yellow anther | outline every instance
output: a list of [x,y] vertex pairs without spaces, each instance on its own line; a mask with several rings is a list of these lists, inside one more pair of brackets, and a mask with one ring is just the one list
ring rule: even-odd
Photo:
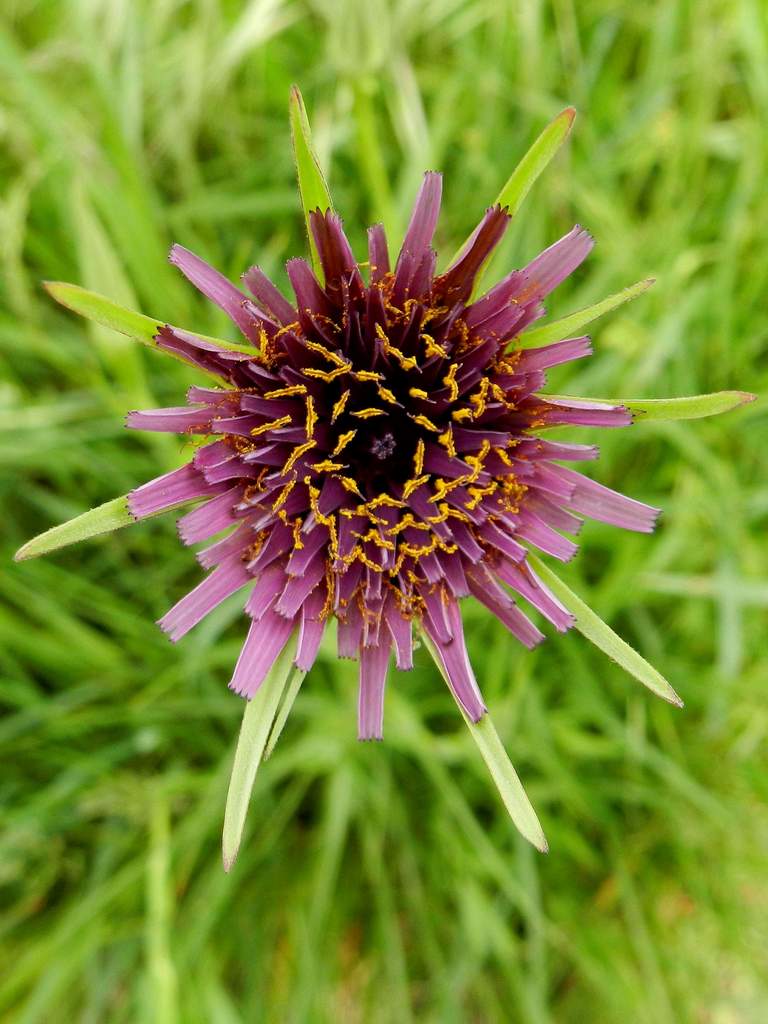
[[320,462],[312,464],[313,469],[318,472],[336,472],[347,468],[345,464],[337,463],[327,459]]
[[284,397],[289,397],[299,395],[306,394],[307,390],[306,386],[302,384],[296,384],[294,385],[276,389],[268,392],[264,394],[264,398],[268,399]]
[[317,417],[314,406],[314,401],[312,395],[306,395],[306,420],[305,431],[308,439],[312,438],[317,421]]
[[428,399],[429,397],[428,393],[421,389],[415,387],[409,388],[409,396],[419,399]]
[[494,446],[493,451],[501,460],[507,467],[512,468],[513,465],[507,453],[504,448],[498,446]]
[[366,509],[373,509],[384,505],[395,508],[403,508],[405,503],[384,493],[383,493],[367,502]]
[[403,498],[408,499],[416,489],[429,480],[429,475],[426,474],[419,477],[410,479],[405,483],[403,491]]
[[399,404],[397,399],[393,392],[387,388],[379,386],[377,389],[378,394],[383,400],[392,404]]
[[340,354],[328,349],[320,343],[307,340],[304,343],[309,350],[321,355],[337,367],[345,369],[349,369],[350,365],[348,361],[343,358]]
[[334,405],[332,409],[331,422],[334,422],[342,414],[350,396],[350,391],[346,390],[341,396]]
[[384,410],[373,407],[369,407],[358,411],[352,412],[351,415],[361,419],[366,419],[381,415],[386,415]]
[[340,435],[337,442],[336,446],[331,454],[333,458],[338,455],[355,436],[357,432],[355,428]]
[[364,370],[355,371],[354,375],[358,380],[366,382],[377,382],[381,379],[382,375],[376,371]]
[[420,333],[420,339],[425,343],[425,349],[427,357],[439,356],[447,359],[448,355],[446,350],[436,342],[432,336],[426,333]]
[[[347,492],[354,494],[362,499],[363,496],[356,481],[352,478],[344,475],[339,475],[337,478]],[[355,514],[349,510],[342,510],[342,514],[346,516],[349,512],[348,518]]]
[[289,324],[285,325],[278,330],[275,336],[277,338],[287,333],[290,333],[296,331],[300,331],[300,323],[296,321]]
[[414,420],[414,422],[426,429],[439,434],[439,429],[428,417],[423,414],[415,415],[410,417]]
[[453,363],[450,368],[448,374],[444,376],[442,381],[444,385],[450,389],[450,397],[451,401],[456,401],[459,396],[459,392],[458,385],[455,378],[458,368],[458,363]]
[[294,487],[296,482],[295,480],[291,480],[282,488],[277,498],[272,506],[272,511],[276,512],[283,506]]
[[473,412],[467,408],[461,408],[452,412],[452,417],[454,421],[461,422],[473,418]]
[[285,475],[292,470],[296,462],[300,458],[307,452],[316,446],[316,440],[310,440],[294,449],[285,464],[282,471],[282,475]]
[[425,451],[425,445],[423,439],[419,439],[416,448],[414,455],[414,473],[416,477],[420,476],[423,471]]
[[[393,356],[403,369],[408,370],[416,368],[418,364],[416,359],[411,356],[407,356],[399,349],[392,345],[380,323],[376,323],[376,333],[382,343],[385,354]],[[399,314],[400,310],[395,312]]]
[[349,372],[348,367],[344,366],[329,370],[323,370],[316,368],[305,368],[301,370],[302,375],[321,380],[327,383],[331,382],[337,378]]
[[258,436],[268,431],[278,429],[291,423],[292,419],[290,415],[286,415],[279,418],[265,423],[252,429],[250,432],[251,436]]
[[456,450],[453,437],[452,427],[449,423],[449,425],[445,432],[439,435],[438,440],[441,445],[446,448],[446,449],[450,457],[456,457]]
[[301,529],[303,525],[303,520],[298,516],[293,522],[293,526],[292,530],[293,534],[294,548],[298,550],[303,549],[304,544],[301,538]]

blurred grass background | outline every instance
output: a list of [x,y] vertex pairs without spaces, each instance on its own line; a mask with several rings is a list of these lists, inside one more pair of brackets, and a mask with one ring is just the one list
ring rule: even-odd
[[9,563],[22,540],[179,463],[186,453],[178,439],[124,433],[126,409],[175,403],[194,373],[52,307],[40,279],[73,280],[157,316],[220,335],[229,329],[165,261],[176,239],[235,276],[255,259],[284,282],[283,260],[304,248],[287,131],[288,84],[301,84],[337,204],[359,246],[366,223],[382,217],[396,236],[424,168],[447,172],[439,247],[452,253],[544,123],[570,102],[580,110],[572,140],[526,202],[496,266],[520,265],[579,220],[596,234],[595,255],[550,304],[560,314],[652,273],[660,279],[650,294],[598,325],[590,365],[552,374],[554,391],[603,396],[658,396],[766,386],[768,251],[768,10],[762,0],[573,1],[355,0],[6,0],[0,19],[0,491],[2,495],[0,953],[0,1020],[18,1022],[446,1022],[752,1023],[768,1019],[768,784],[765,631],[768,602],[768,430],[760,401],[717,421],[642,425],[604,437],[598,478],[666,510],[653,538],[588,525],[584,553],[564,575],[609,622],[663,671],[687,703],[682,713],[657,701],[577,636],[555,636],[531,655],[469,605],[469,644],[493,716],[541,817],[553,852],[542,858],[515,835],[449,695],[421,652],[416,672],[390,680],[384,745],[355,743],[355,669],[324,658],[306,682],[277,752],[257,780],[244,850],[231,876],[222,874],[219,849],[224,796],[242,704],[225,689],[245,628],[236,607],[226,605],[174,650],[152,622],[199,577],[170,520],[153,522],[30,565]]

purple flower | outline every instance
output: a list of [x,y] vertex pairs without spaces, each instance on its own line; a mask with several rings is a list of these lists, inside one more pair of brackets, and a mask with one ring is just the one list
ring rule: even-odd
[[544,313],[543,299],[589,255],[593,238],[579,226],[479,298],[472,298],[477,277],[511,220],[507,208],[490,207],[450,267],[437,276],[432,240],[440,209],[441,175],[426,173],[400,253],[392,265],[382,226],[369,229],[367,262],[358,265],[336,214],[318,209],[310,214],[310,227],[323,272],[322,284],[304,259],[291,259],[286,266],[296,302],[286,300],[257,266],[242,275],[249,297],[192,252],[175,245],[169,258],[199,290],[229,315],[255,351],[224,349],[195,334],[165,325],[155,337],[158,346],[221,378],[221,387],[191,387],[184,406],[128,414],[130,428],[205,436],[189,464],[135,489],[128,498],[131,514],[138,520],[194,499],[201,502],[178,521],[183,543],[210,542],[197,556],[209,575],[159,621],[175,642],[224,600],[242,589],[250,627],[229,686],[247,698],[254,696],[287,643],[298,668],[309,671],[331,619],[338,622],[338,655],[359,660],[358,736],[381,739],[384,690],[391,653],[400,669],[412,668],[415,626],[430,639],[457,703],[476,723],[487,711],[465,648],[460,602],[471,595],[482,603],[528,648],[544,638],[518,602],[519,598],[564,632],[574,617],[530,566],[531,548],[568,562],[578,549],[571,539],[587,517],[639,532],[651,532],[659,511],[562,466],[596,458],[596,447],[550,439],[542,431],[560,425],[622,427],[632,422],[624,406],[541,396],[548,368],[591,354],[588,336],[526,349],[524,331]]

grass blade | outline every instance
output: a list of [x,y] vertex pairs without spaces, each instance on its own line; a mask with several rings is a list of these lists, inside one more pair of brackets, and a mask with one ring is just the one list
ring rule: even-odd
[[624,289],[592,305],[543,326],[524,332],[520,339],[525,348],[543,346],[566,338],[578,331],[585,325],[645,292],[654,282],[654,278],[648,278]]
[[[48,292],[59,304],[91,321],[132,338],[158,351],[155,339],[156,334],[165,325],[162,321],[128,309],[104,296],[73,284],[47,281],[43,284]],[[198,335],[208,342],[226,350],[241,352],[257,358],[257,353],[252,346],[241,345],[202,335]],[[166,353],[186,362],[183,358],[174,353]]]
[[113,499],[43,533],[24,544],[16,553],[14,558],[17,562],[41,556],[63,547],[122,528],[135,522],[128,508],[127,495]]
[[[739,391],[722,391],[714,393],[665,399],[589,399],[595,402],[604,402],[608,405],[620,405],[630,410],[635,420],[686,420],[702,418],[722,414],[755,400],[756,396],[751,393]],[[547,398],[564,401],[579,401],[566,396],[546,395]]]
[[290,91],[289,114],[291,131],[301,204],[304,213],[313,269],[322,283],[324,279],[316,246],[310,228],[310,212],[318,208],[324,212],[333,207],[327,184],[312,143],[310,124],[300,90],[294,85]]
[[575,617],[575,627],[591,642],[626,671],[659,697],[676,706],[683,707],[683,702],[665,678],[625,641],[621,638],[545,564],[535,556],[529,554],[529,559],[552,592]]
[[263,757],[266,761],[271,755],[277,743],[285,725],[306,674],[303,670],[295,668],[287,685],[284,696],[269,736]]
[[[476,724],[461,713],[486,764],[513,823],[523,837],[542,852],[548,852],[548,845],[537,817],[488,713]],[[421,637],[444,679],[445,674],[441,659],[431,639],[422,631]]]
[[224,869],[229,872],[235,861],[239,850],[248,806],[255,779],[290,671],[293,657],[293,644],[290,638],[254,697],[246,703],[227,795],[222,840],[222,850]]

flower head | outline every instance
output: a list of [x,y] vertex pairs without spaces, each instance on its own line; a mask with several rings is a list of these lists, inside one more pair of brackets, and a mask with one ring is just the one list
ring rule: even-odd
[[286,267],[296,300],[290,303],[256,266],[242,276],[250,298],[209,265],[178,245],[169,258],[200,291],[229,314],[255,351],[222,351],[195,334],[165,326],[156,343],[221,378],[222,388],[191,387],[184,407],[130,413],[128,426],[206,436],[188,464],[131,492],[128,507],[140,519],[194,498],[203,502],[179,519],[180,538],[189,545],[228,532],[197,555],[209,575],[166,614],[159,624],[176,641],[228,596],[251,583],[244,608],[252,623],[229,685],[247,698],[255,694],[284,645],[295,642],[295,664],[306,672],[314,662],[324,630],[336,618],[339,656],[359,659],[359,737],[381,739],[384,688],[391,651],[399,668],[411,669],[415,625],[429,636],[455,698],[471,721],[479,721],[486,709],[469,661],[462,628],[461,601],[472,594],[526,646],[534,647],[544,636],[516,602],[520,597],[563,632],[574,618],[534,571],[528,558],[531,547],[567,562],[577,550],[571,538],[586,516],[633,530],[652,531],[658,510],[606,488],[563,464],[595,459],[597,448],[547,439],[546,428],[564,424],[616,427],[632,422],[626,407],[542,397],[548,368],[590,355],[589,337],[576,337],[535,348],[524,348],[524,330],[544,313],[543,299],[590,253],[593,238],[579,226],[475,300],[475,280],[510,223],[508,209],[491,206],[455,260],[438,276],[432,240],[440,210],[441,176],[431,172],[424,177],[400,253],[392,264],[382,226],[369,229],[367,263],[357,263],[336,213],[316,209],[309,222],[324,276],[321,282],[304,259],[291,259]]

